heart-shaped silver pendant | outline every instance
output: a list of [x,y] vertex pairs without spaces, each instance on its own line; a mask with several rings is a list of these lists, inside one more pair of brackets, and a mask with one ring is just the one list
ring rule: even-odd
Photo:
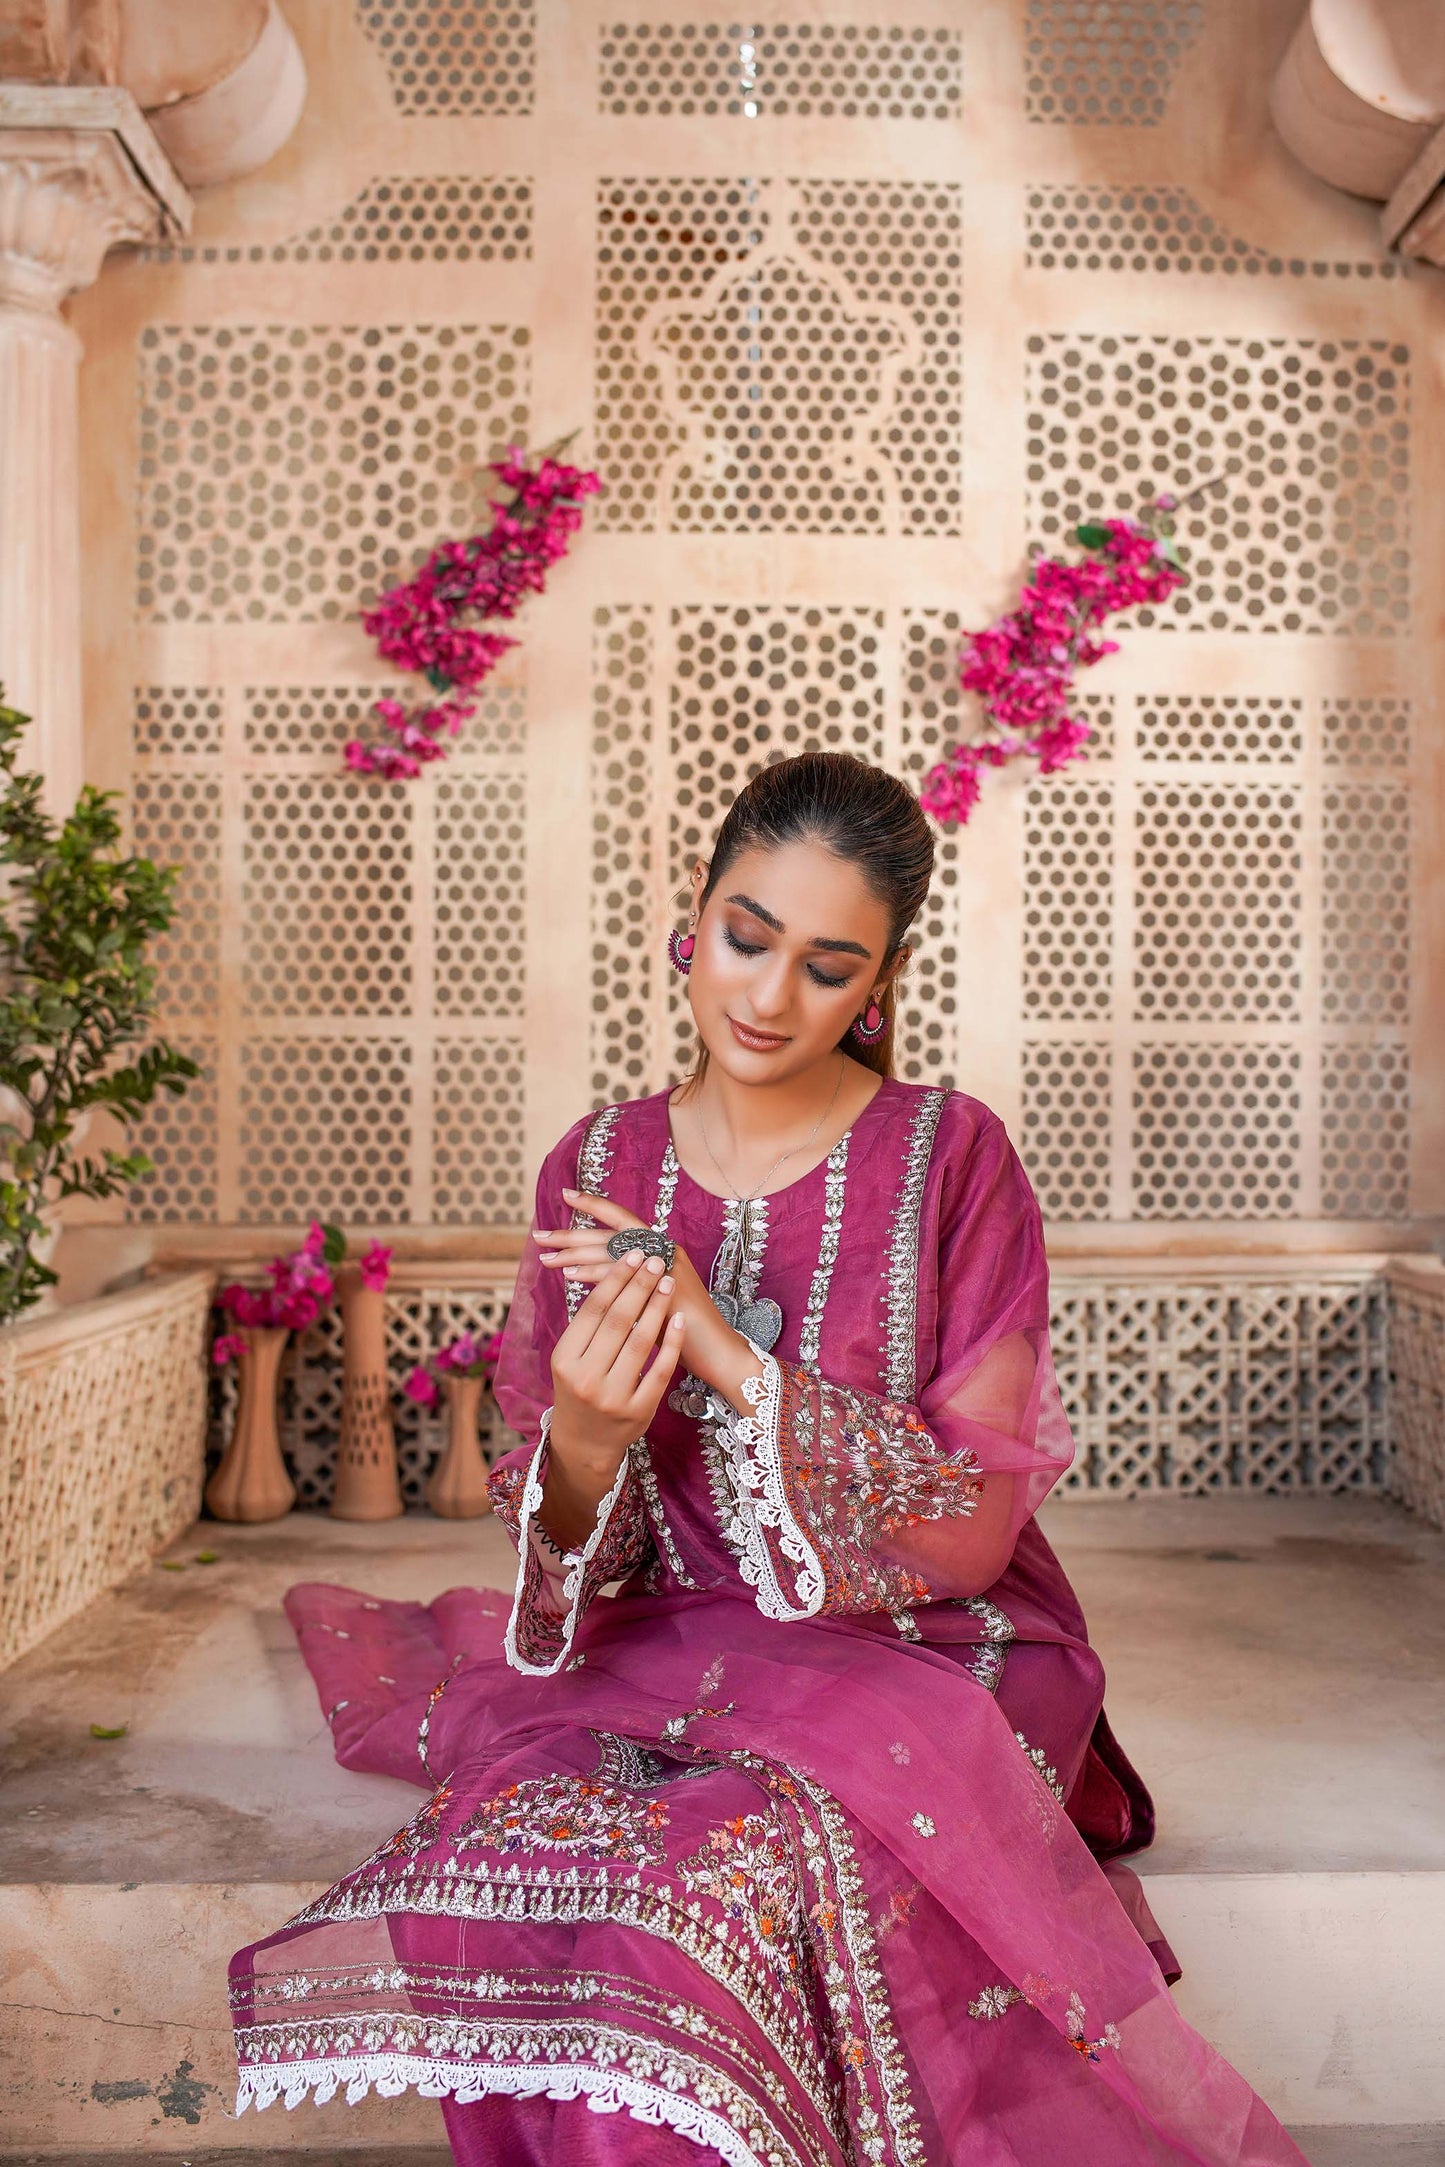
[[765,1353],[771,1350],[781,1332],[782,1316],[779,1304],[770,1298],[756,1297],[742,1304],[731,1294],[717,1293],[712,1296],[715,1305],[728,1324]]

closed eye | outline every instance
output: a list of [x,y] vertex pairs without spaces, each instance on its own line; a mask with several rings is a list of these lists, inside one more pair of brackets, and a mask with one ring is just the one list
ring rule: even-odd
[[[806,965],[810,976],[817,985],[834,990],[840,989],[848,983],[851,974],[837,975],[829,974],[812,962]],[[751,957],[763,952],[763,944],[750,944],[745,942],[726,924],[723,929],[723,936],[728,946],[741,955]]]
[[810,975],[818,985],[833,989],[839,989],[849,982],[848,974],[837,976],[827,974],[811,962],[807,967]]

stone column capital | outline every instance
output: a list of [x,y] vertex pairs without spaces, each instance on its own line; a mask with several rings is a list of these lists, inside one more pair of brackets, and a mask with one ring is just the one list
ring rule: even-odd
[[0,85],[0,307],[55,316],[67,296],[93,283],[111,247],[169,237],[189,230],[190,202],[128,92],[25,85]]

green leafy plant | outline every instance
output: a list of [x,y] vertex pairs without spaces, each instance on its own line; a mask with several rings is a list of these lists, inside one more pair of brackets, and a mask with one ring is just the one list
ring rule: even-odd
[[42,778],[16,769],[27,717],[0,703],[0,1086],[6,1087],[0,1113],[0,1324],[36,1304],[58,1275],[34,1251],[53,1228],[47,1214],[67,1197],[109,1198],[154,1170],[144,1151],[104,1149],[97,1157],[81,1156],[75,1132],[87,1110],[105,1107],[125,1126],[163,1091],[178,1096],[199,1070],[195,1062],[161,1039],[147,1043],[153,1018],[155,969],[145,961],[147,944],[172,922],[177,871],[121,852],[114,793],[83,787],[72,812],[58,823],[41,806]]

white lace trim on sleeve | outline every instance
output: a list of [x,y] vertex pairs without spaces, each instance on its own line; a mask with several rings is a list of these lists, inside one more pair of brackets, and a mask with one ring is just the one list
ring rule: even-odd
[[[781,1372],[775,1359],[750,1341],[761,1366],[759,1375],[745,1379],[742,1390],[753,1412],[743,1416],[724,1398],[709,1387],[705,1420],[718,1444],[732,1502],[729,1525],[723,1530],[738,1558],[740,1576],[754,1591],[759,1612],[779,1622],[792,1622],[818,1615],[825,1597],[825,1575],[817,1553],[797,1523],[786,1496],[780,1457]],[[773,1531],[778,1549],[793,1568],[793,1603],[780,1584],[766,1530]]]
[[553,1409],[549,1407],[540,1416],[540,1440],[527,1469],[521,1500],[518,1543],[518,1567],[512,1609],[504,1637],[504,1652],[509,1665],[525,1675],[554,1676],[570,1653],[580,1615],[580,1600],[587,1568],[600,1546],[631,1469],[629,1457],[624,1455],[612,1488],[600,1502],[594,1527],[582,1546],[562,1554],[564,1614],[561,1620],[561,1643],[555,1656],[545,1664],[534,1663],[519,1652],[516,1635],[526,1602],[526,1589],[535,1517],[543,1503],[543,1484],[538,1473],[548,1447]]

